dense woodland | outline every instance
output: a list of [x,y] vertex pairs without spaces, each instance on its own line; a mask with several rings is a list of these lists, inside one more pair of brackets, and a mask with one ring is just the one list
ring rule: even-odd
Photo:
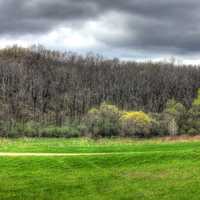
[[118,59],[109,60],[97,55],[89,54],[86,56],[81,56],[77,54],[69,52],[64,53],[60,52],[47,50],[41,46],[34,46],[30,48],[22,48],[16,46],[0,50],[0,118],[1,122],[7,122],[9,127],[16,123],[26,123],[31,121],[46,124],[54,124],[58,126],[64,125],[68,121],[80,121],[83,117],[91,108],[99,105],[103,102],[108,102],[115,105],[124,110],[141,110],[145,112],[162,113],[168,100],[173,99],[181,103],[188,109],[190,108],[194,99],[197,95],[197,91],[200,86],[200,68],[197,66],[175,65],[172,63],[166,63],[162,62],[158,63],[147,62],[143,63],[118,61]]

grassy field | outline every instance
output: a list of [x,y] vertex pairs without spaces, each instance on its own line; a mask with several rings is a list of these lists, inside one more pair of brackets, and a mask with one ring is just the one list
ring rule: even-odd
[[158,139],[152,140],[137,140],[119,139],[95,141],[87,139],[72,139],[68,140],[60,139],[22,139],[10,140],[2,139],[0,142],[0,152],[12,152],[75,153],[122,152],[122,154],[105,155],[54,157],[0,157],[0,199],[29,200],[80,200],[110,200],[114,199],[119,200],[132,200],[136,199],[153,200],[178,200],[199,199],[200,193],[200,141],[162,141]]

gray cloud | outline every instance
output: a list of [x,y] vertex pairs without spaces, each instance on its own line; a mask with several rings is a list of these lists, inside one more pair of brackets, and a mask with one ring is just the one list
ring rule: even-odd
[[58,1],[50,0],[44,0],[40,1],[36,0],[9,0],[3,1],[5,0],[0,0],[0,34],[11,34],[42,33],[50,30],[56,28],[56,26],[61,25],[65,23],[70,24],[74,21],[82,21],[86,20],[91,17],[96,16],[95,8],[92,3],[88,3],[82,4],[78,1],[66,0],[56,0]]
[[[181,54],[200,53],[200,2],[197,0],[158,0],[160,1],[151,0],[70,0],[0,0],[0,35],[10,35],[8,36],[31,34],[44,34],[49,31],[55,29],[59,26],[68,27],[80,27],[90,20],[97,21],[111,12],[109,21],[104,23],[105,27],[99,27],[99,29],[111,28],[111,33],[101,33],[101,31],[95,35],[96,39],[102,43],[107,45],[111,48],[122,48],[131,50],[138,49],[148,52],[157,52]],[[112,17],[112,12],[117,14]],[[120,30],[120,36],[116,33]]]

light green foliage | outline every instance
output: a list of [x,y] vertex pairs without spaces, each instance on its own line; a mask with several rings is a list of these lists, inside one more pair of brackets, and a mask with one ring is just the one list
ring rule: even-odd
[[163,111],[171,117],[175,118],[177,122],[178,121],[179,121],[184,114],[185,114],[186,110],[184,106],[182,106],[184,105],[180,103],[173,99],[171,100],[170,100],[167,102],[166,109]]
[[194,98],[193,105],[194,106],[200,106],[200,89],[199,89],[197,94],[197,98],[195,100]]
[[189,134],[200,134],[200,90],[199,88],[197,98],[195,99],[194,100],[191,108],[188,113],[187,128],[188,135]]
[[145,113],[140,111],[141,112],[124,112],[120,120],[121,122],[122,131],[123,135],[128,136],[135,136],[139,135],[140,136],[147,135],[150,133],[150,129],[152,121],[151,117],[146,114]]
[[93,137],[104,136],[102,137],[106,136],[110,137],[111,136],[115,136],[119,134],[119,119],[121,115],[121,113],[119,109],[115,106],[110,104],[104,103],[102,103],[98,109],[94,108],[90,110],[85,118],[85,122],[88,128],[89,133],[91,133]]
[[173,136],[178,134],[178,132],[182,130],[182,127],[184,123],[186,116],[186,110],[184,106],[180,103],[172,99],[167,102],[166,108],[163,113],[165,120],[166,125],[168,130],[168,133]]
[[162,113],[150,113],[152,120],[151,135],[154,136],[163,136],[168,135],[168,129],[166,120],[166,116]]
[[146,136],[150,134],[152,125],[153,125],[154,120],[147,114],[141,111],[135,112],[134,111],[126,112],[121,111],[115,106],[108,104],[104,103],[103,102],[97,110],[97,108],[91,109],[85,119],[85,122],[88,128],[88,130],[94,137],[103,136],[101,137],[122,136]]

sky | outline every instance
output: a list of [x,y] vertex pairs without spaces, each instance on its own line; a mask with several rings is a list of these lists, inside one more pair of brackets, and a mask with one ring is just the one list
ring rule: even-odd
[[139,61],[150,60],[156,61],[163,60],[167,60],[173,57],[179,62],[190,64],[200,64],[200,0],[0,0],[0,48],[11,46],[15,44],[26,47],[35,44],[39,44],[43,45],[47,48],[65,51],[73,51],[83,54],[90,52],[109,58],[117,57],[124,60],[135,60]]

